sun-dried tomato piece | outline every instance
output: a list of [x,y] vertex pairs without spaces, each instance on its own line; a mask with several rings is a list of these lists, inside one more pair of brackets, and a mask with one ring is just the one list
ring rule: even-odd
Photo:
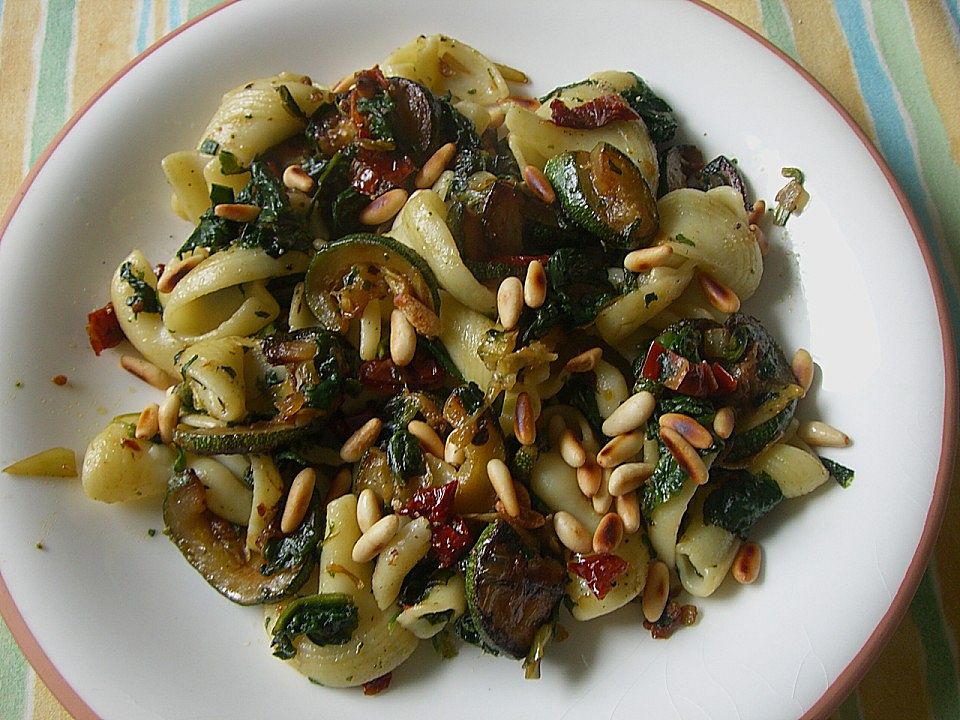
[[376,695],[382,692],[388,688],[392,679],[392,672],[389,672],[384,675],[362,684],[364,696]]
[[454,517],[450,522],[434,529],[431,538],[431,550],[440,568],[446,568],[454,565],[473,547],[475,539],[472,532],[466,522],[460,517]]
[[404,186],[405,182],[418,168],[409,156],[398,152],[372,150],[361,148],[351,162],[350,171],[350,183],[356,190],[365,195],[373,197],[394,188]]
[[412,390],[434,390],[439,388],[445,383],[447,376],[445,372],[428,352],[418,348],[410,364],[402,368],[396,366],[390,358],[376,359],[361,363],[358,376],[361,384],[381,394],[393,395],[406,388]]
[[655,623],[644,620],[643,625],[645,629],[649,630],[653,639],[667,639],[679,628],[692,625],[696,622],[698,611],[696,606],[691,604],[681,605],[674,600],[670,600],[659,619]]
[[125,336],[120,326],[112,303],[108,303],[104,306],[88,314],[86,328],[91,347],[98,357],[104,349],[115,347],[124,340]]
[[458,484],[456,479],[444,485],[437,487],[423,487],[418,489],[407,503],[397,512],[402,515],[407,515],[411,517],[426,517],[434,524],[446,523],[452,517],[454,501]]
[[615,585],[617,579],[629,569],[630,565],[625,559],[613,554],[599,554],[586,557],[579,561],[568,563],[568,569],[586,582],[590,590],[597,598],[602,600]]
[[570,108],[559,98],[555,98],[550,105],[552,121],[559,126],[578,129],[595,129],[620,120],[636,120],[640,117],[621,96],[616,94],[610,94],[593,99],[574,108]]

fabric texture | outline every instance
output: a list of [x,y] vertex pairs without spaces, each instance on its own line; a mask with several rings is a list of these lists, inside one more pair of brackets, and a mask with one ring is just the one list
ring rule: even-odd
[[[960,11],[957,0],[705,0],[775,44],[817,78],[861,126],[887,160],[912,205],[937,260],[958,337],[960,310],[957,279],[960,266]],[[113,73],[164,35],[215,4],[210,0],[0,0],[0,146],[7,151],[7,161],[0,165],[0,207],[7,207],[33,163],[66,121]],[[960,608],[960,496],[955,487],[935,553],[907,615],[859,687],[833,715],[834,720],[960,719],[960,678],[957,655]],[[65,711],[29,667],[6,628],[0,622],[0,720],[70,720]]]

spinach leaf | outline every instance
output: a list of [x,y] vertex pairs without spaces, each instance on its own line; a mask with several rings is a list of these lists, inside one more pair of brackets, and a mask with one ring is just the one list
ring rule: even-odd
[[831,476],[841,487],[846,488],[851,485],[855,475],[854,470],[827,458],[819,457],[820,460]]
[[298,598],[285,608],[273,628],[271,645],[274,655],[282,659],[292,659],[297,653],[294,641],[299,635],[304,635],[316,645],[342,645],[349,641],[359,624],[358,610],[351,597],[343,593],[328,593]]
[[212,207],[206,210],[201,216],[198,225],[178,251],[177,256],[181,257],[197,248],[203,247],[213,253],[226,248],[230,246],[239,234],[239,224],[216,216]]
[[289,568],[308,563],[312,566],[316,559],[316,551],[321,539],[322,527],[320,520],[322,512],[319,496],[314,495],[307,515],[295,532],[284,536],[271,538],[264,544],[263,555],[265,562],[260,568],[261,574],[268,576]]
[[251,179],[237,197],[238,203],[248,203],[261,207],[261,212],[253,222],[242,224],[237,243],[244,247],[259,247],[272,257],[278,257],[291,250],[307,251],[311,246],[312,240],[306,229],[303,217],[293,212],[283,184],[271,171],[266,163],[261,161],[254,161],[251,166]]
[[653,91],[645,81],[632,72],[636,85],[619,93],[633,110],[639,114],[646,124],[652,140],[657,144],[671,140],[676,132],[678,125],[670,105],[657,95]]
[[352,187],[347,187],[338,194],[332,204],[332,227],[334,237],[339,237],[361,229],[361,225],[359,221],[359,214],[369,203],[369,198]]
[[703,515],[705,523],[716,525],[725,529],[742,539],[746,538],[753,525],[777,505],[783,498],[782,492],[774,480],[765,472],[755,475],[745,471],[713,470],[711,481],[717,483],[716,488],[706,497],[703,507]]
[[688,477],[687,473],[681,468],[672,454],[661,442],[659,459],[653,474],[642,488],[641,506],[644,517],[649,521],[655,509],[679,492]]
[[161,310],[156,290],[145,281],[143,273],[135,274],[131,262],[126,262],[121,265],[119,276],[128,284],[133,291],[132,295],[126,299],[125,304],[133,310],[135,316],[142,312],[149,313],[159,313]]
[[423,453],[418,439],[404,428],[396,431],[387,442],[387,460],[395,479],[399,482],[415,476],[422,475],[425,471],[425,463]]
[[396,108],[396,103],[388,93],[384,91],[376,94],[370,98],[360,97],[357,101],[357,111],[366,118],[366,126],[374,140],[390,142],[395,142],[395,135],[393,130],[391,117]]
[[602,430],[603,419],[600,413],[596,398],[595,387],[595,376],[591,373],[578,373],[572,376],[557,395],[561,403],[570,405],[581,412],[599,438],[604,437]]

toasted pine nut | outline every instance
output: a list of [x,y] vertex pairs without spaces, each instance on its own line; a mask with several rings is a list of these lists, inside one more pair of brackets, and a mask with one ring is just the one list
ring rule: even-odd
[[371,418],[353,433],[344,443],[340,451],[340,457],[346,462],[355,462],[359,461],[367,449],[372,446],[377,439],[382,428],[382,421],[376,417]]
[[693,418],[681,413],[665,413],[659,417],[659,424],[661,428],[667,427],[675,431],[694,447],[698,449],[707,449],[713,445],[713,437],[709,431]]
[[214,215],[230,221],[248,223],[254,221],[260,214],[261,208],[255,205],[242,203],[222,203],[214,206]]
[[334,500],[345,495],[351,490],[352,482],[352,472],[350,467],[344,466],[339,469],[332,479],[330,486],[324,501],[325,506]]
[[440,320],[436,313],[420,300],[409,293],[400,293],[394,297],[394,306],[401,311],[417,332],[426,337],[435,337],[440,334],[441,326]]
[[706,466],[694,447],[677,432],[669,427],[661,427],[659,433],[661,440],[677,461],[680,466],[695,483],[699,485],[705,484],[710,476]]
[[362,533],[366,532],[377,522],[382,518],[381,503],[375,492],[370,488],[366,488],[359,494],[357,505],[357,518],[358,524]]
[[603,472],[601,467],[589,457],[583,465],[576,469],[578,485],[581,491],[586,497],[591,498],[596,495],[600,488]]
[[575,468],[579,468],[585,464],[587,457],[583,446],[572,430],[566,428],[561,435],[558,443],[561,456],[568,466]]
[[530,189],[535,197],[546,204],[553,204],[556,200],[556,195],[552,186],[549,181],[540,169],[532,165],[526,165],[522,170],[522,176],[525,183]]
[[292,164],[286,167],[283,173],[282,181],[285,186],[291,189],[300,191],[304,193],[310,193],[314,189],[316,184],[312,177],[299,165]]
[[654,267],[663,266],[673,256],[673,248],[668,245],[657,245],[632,251],[625,256],[623,263],[625,268],[632,272],[638,273],[648,271]]
[[554,514],[553,522],[557,536],[562,544],[574,553],[587,554],[593,552],[593,543],[592,538],[587,529],[575,516],[565,511],[559,511]]
[[635,430],[630,432],[618,435],[611,439],[598,453],[597,460],[601,467],[612,468],[630,459],[643,448],[645,433],[639,430]]
[[769,250],[769,243],[763,230],[756,224],[749,225],[749,230],[752,232],[761,252],[761,256],[766,256]]
[[409,197],[407,191],[402,188],[394,188],[378,196],[360,212],[358,219],[361,224],[369,226],[379,225],[392,219],[402,208]]
[[448,436],[444,448],[444,460],[450,464],[459,467],[465,460],[465,453],[463,449],[450,440],[452,436]]
[[622,541],[624,532],[624,526],[623,521],[617,513],[609,512],[602,517],[592,538],[592,545],[594,553],[603,554],[611,553],[619,546]]
[[455,155],[457,151],[457,147],[455,143],[451,142],[442,146],[426,161],[417,174],[414,182],[416,187],[420,189],[430,188],[434,185]]
[[661,560],[654,560],[649,567],[643,592],[642,603],[643,615],[648,622],[656,622],[664,612],[669,595],[670,585],[669,570],[666,564]]
[[181,399],[178,394],[174,393],[167,396],[159,406],[158,411],[158,430],[163,443],[168,444],[173,442],[174,432],[179,419],[179,414],[181,406]]
[[766,204],[764,200],[758,199],[754,204],[747,218],[748,225],[757,225],[764,216],[766,209]]
[[538,98],[533,97],[519,96],[512,95],[497,101],[502,104],[515,104],[523,108],[531,111],[535,111],[539,108],[541,104]]
[[836,428],[821,421],[809,421],[801,423],[797,431],[797,436],[812,447],[845,447],[851,444],[849,436]]
[[529,263],[525,277],[523,289],[524,301],[527,306],[534,309],[539,308],[544,304],[546,298],[547,288],[547,279],[543,264],[538,260],[534,260]]
[[509,469],[502,459],[494,458],[487,462],[487,472],[490,481],[508,516],[517,518],[520,514],[520,507],[514,482]]
[[514,412],[514,435],[521,444],[527,446],[531,445],[535,443],[537,434],[534,413],[529,394],[524,390],[517,395],[516,404]]
[[196,248],[193,253],[182,258],[176,259],[165,267],[158,280],[157,285],[157,290],[162,293],[167,293],[171,292],[182,278],[209,256],[209,251],[205,248]]
[[176,383],[169,375],[156,365],[147,361],[133,356],[125,355],[121,355],[120,360],[120,364],[123,369],[155,388],[165,390]]
[[159,432],[158,413],[159,406],[155,403],[145,407],[141,412],[138,418],[135,429],[135,438],[143,440],[148,440],[154,437]]
[[493,63],[502,76],[507,82],[512,82],[522,84],[530,83],[529,77],[523,72],[510,66],[499,63]]
[[414,328],[402,311],[395,309],[391,312],[390,325],[390,337],[389,341],[390,355],[395,365],[402,367],[409,365],[415,355],[417,343],[416,334]]
[[439,458],[444,457],[444,443],[434,429],[425,422],[418,420],[413,420],[409,422],[407,427],[408,431],[418,439],[424,450]]
[[608,484],[608,488],[611,495],[618,497],[634,491],[643,485],[653,474],[655,466],[649,463],[641,462],[619,464],[611,473]]
[[590,372],[595,369],[602,356],[602,348],[596,347],[580,353],[568,360],[564,367],[565,372],[576,373]]
[[632,534],[638,531],[641,525],[641,516],[639,504],[639,499],[636,492],[631,492],[616,497],[615,504],[617,513],[619,514],[623,522],[625,534]]
[[331,89],[334,94],[339,94],[345,92],[351,88],[355,82],[357,74],[355,71],[345,76]]
[[354,546],[352,553],[353,562],[361,563],[370,561],[375,557],[386,547],[396,534],[399,528],[400,518],[395,513],[382,518],[372,525],[367,531],[363,533]]
[[497,295],[497,307],[501,324],[505,330],[511,330],[515,328],[519,320],[523,305],[523,284],[518,277],[509,276],[500,284]]
[[806,349],[800,348],[795,353],[791,362],[791,368],[799,384],[803,388],[804,394],[808,391],[812,384],[814,373],[814,363],[811,355]]
[[735,425],[735,414],[733,408],[729,406],[725,406],[717,411],[714,418],[713,425],[714,432],[722,439],[727,439],[732,435]]
[[720,312],[731,314],[737,312],[740,307],[740,300],[734,291],[711,276],[702,272],[697,272],[697,278],[706,298],[710,304]]
[[281,531],[286,534],[291,532],[300,526],[309,508],[316,481],[316,472],[313,468],[305,467],[295,476],[288,493],[280,525]]
[[593,506],[595,512],[602,515],[608,512],[613,502],[613,498],[609,491],[609,478],[611,473],[610,469],[602,468],[601,473],[601,481],[598,489],[591,499]]
[[747,584],[753,583],[758,577],[760,572],[762,561],[762,552],[760,547],[757,543],[751,542],[744,542],[736,553],[731,570],[731,574],[738,583]]
[[648,390],[643,390],[631,396],[613,411],[604,421],[602,425],[602,432],[606,435],[611,437],[635,430],[646,423],[652,414],[657,400]]

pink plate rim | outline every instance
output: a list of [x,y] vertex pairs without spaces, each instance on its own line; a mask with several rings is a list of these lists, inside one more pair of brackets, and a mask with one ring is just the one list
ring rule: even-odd
[[[906,196],[887,163],[872,142],[840,103],[806,70],[796,61],[754,30],[702,0],[687,0],[734,26],[778,57],[812,86],[834,108],[862,143],[884,175],[907,218],[918,244],[931,282],[939,317],[944,350],[945,392],[945,418],[941,442],[941,455],[930,508],[913,558],[887,612],[855,656],[815,704],[799,720],[814,720],[825,717],[843,701],[865,674],[906,613],[932,552],[945,512],[949,488],[953,475],[958,427],[958,382],[956,357],[953,351],[953,329],[940,275],[932,251]],[[102,720],[65,679],[50,660],[30,630],[0,574],[0,613],[24,654],[42,681],[75,720]],[[85,113],[115,84],[148,56],[183,32],[240,0],[225,0],[176,29],[130,61],[81,106],[45,149],[21,184],[0,222],[0,241],[38,174],[63,140]]]

